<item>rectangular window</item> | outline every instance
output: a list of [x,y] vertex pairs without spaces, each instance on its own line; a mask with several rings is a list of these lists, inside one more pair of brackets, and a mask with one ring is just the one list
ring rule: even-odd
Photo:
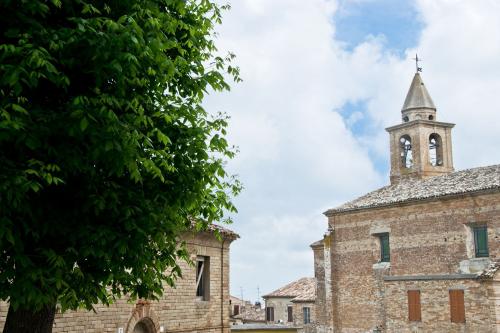
[[196,262],[196,294],[197,298],[201,300],[208,301],[210,296],[209,292],[210,280],[209,272],[210,262],[209,257],[198,256]]
[[234,305],[233,315],[239,315],[240,311],[240,306],[238,305]]
[[303,312],[304,324],[306,324],[310,323],[310,308],[308,307],[303,307]]
[[390,254],[389,237],[389,233],[379,234],[380,241],[381,255],[380,261],[383,262],[390,262]]
[[473,227],[474,238],[475,254],[476,257],[488,257],[489,255],[488,247],[487,226],[475,226],[477,227]]
[[287,309],[287,314],[288,322],[293,322],[293,310],[292,306],[288,306]]
[[450,313],[451,322],[458,323],[465,323],[465,317],[464,294],[464,290],[449,290]]
[[266,321],[273,322],[274,320],[274,307],[266,307]]
[[420,295],[420,291],[418,290],[409,290],[408,293],[408,305],[409,317],[409,321],[421,321],[421,308]]

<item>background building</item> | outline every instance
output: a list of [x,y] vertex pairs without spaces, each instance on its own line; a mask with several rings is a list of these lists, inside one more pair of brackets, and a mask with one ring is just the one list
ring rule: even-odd
[[277,323],[296,327],[301,331],[309,331],[314,327],[316,312],[315,304],[316,298],[316,278],[302,278],[263,296],[265,302],[266,322],[270,324]]

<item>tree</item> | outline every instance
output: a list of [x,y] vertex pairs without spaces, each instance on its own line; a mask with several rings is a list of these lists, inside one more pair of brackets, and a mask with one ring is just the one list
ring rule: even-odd
[[239,80],[238,69],[231,66],[232,55],[222,58],[217,56],[214,41],[214,25],[220,23],[222,7],[207,0],[116,0],[102,1],[80,0],[4,0],[0,4],[0,252],[0,299],[9,301],[10,305],[4,332],[51,332],[56,305],[63,309],[90,308],[99,301],[106,304],[125,294],[132,297],[153,299],[161,295],[164,284],[172,285],[181,274],[177,260],[189,258],[175,238],[197,218],[197,227],[202,228],[213,221],[225,219],[228,212],[236,211],[231,199],[241,189],[239,182],[225,171],[224,161],[234,156],[234,150],[225,139],[227,120],[225,115],[210,116],[200,104],[209,89],[217,91],[230,89],[226,78]]

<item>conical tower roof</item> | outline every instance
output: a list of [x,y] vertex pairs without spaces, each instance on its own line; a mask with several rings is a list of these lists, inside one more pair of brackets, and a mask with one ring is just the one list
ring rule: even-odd
[[420,109],[424,108],[437,110],[425,86],[419,73],[417,72],[414,77],[408,92],[403,106],[402,111],[413,109]]

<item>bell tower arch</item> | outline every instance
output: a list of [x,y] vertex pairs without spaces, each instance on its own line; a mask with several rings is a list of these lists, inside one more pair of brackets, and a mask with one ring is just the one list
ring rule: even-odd
[[420,179],[449,173],[454,171],[453,165],[452,152],[451,130],[455,124],[436,121],[436,108],[423,82],[418,70],[414,76],[402,108],[402,123],[385,129],[390,135],[391,172],[390,176],[392,185],[403,179],[410,178],[416,178]]

